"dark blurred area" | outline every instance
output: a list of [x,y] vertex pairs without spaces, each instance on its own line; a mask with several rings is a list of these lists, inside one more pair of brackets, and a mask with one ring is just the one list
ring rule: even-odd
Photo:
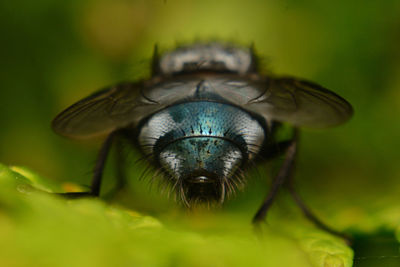
[[[315,0],[259,1],[195,1],[173,0],[136,1],[120,0],[82,0],[60,1],[40,0],[36,1],[1,1],[0,6],[0,27],[1,31],[0,54],[0,163],[26,166],[50,179],[89,184],[90,174],[100,141],[80,142],[68,140],[54,134],[50,128],[50,122],[58,112],[96,90],[121,81],[141,79],[149,76],[150,61],[154,45],[158,44],[161,51],[173,48],[180,43],[216,39],[246,45],[254,44],[265,71],[280,74],[288,74],[312,80],[332,90],[347,99],[356,110],[353,119],[346,124],[337,128],[317,131],[307,129],[303,132],[297,178],[297,184],[305,198],[323,217],[336,221],[341,228],[354,227],[371,232],[385,223],[390,226],[400,218],[400,167],[399,161],[400,131],[400,2],[396,0],[374,1],[319,1]],[[249,214],[253,214],[267,189],[259,185],[267,184],[267,170],[260,168],[256,179],[250,179],[248,188],[227,204],[227,208],[240,209]],[[149,210],[156,193],[148,194],[148,183],[137,182],[145,165],[134,163],[140,157],[134,150],[129,157],[135,170],[131,170],[133,193],[139,201],[134,205]],[[112,171],[109,167],[106,184],[112,183]]]

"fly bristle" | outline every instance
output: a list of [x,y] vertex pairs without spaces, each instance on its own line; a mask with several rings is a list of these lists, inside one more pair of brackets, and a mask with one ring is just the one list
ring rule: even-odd
[[220,178],[218,182],[207,184],[191,184],[170,174],[164,169],[160,168],[153,170],[153,175],[148,175],[153,165],[148,165],[143,172],[140,179],[144,180],[148,179],[150,191],[155,185],[160,193],[167,196],[168,198],[172,198],[177,202],[188,208],[202,207],[209,208],[219,207],[225,200],[230,198],[235,195],[237,191],[242,191],[244,187],[246,179],[243,170],[237,169],[234,174],[229,174],[228,178]]

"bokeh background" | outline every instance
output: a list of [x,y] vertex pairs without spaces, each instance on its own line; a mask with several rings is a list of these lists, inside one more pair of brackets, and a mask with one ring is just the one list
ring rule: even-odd
[[[333,129],[317,130],[305,129],[302,135],[297,177],[297,185],[304,198],[325,221],[333,222],[336,228],[357,233],[393,232],[400,223],[400,3],[396,0],[370,1],[269,0],[259,1],[112,0],[22,1],[1,1],[0,6],[0,162],[9,165],[25,166],[49,179],[89,184],[94,160],[101,140],[78,142],[61,138],[51,131],[50,122],[58,112],[96,90],[121,81],[148,78],[151,55],[155,44],[163,51],[180,44],[201,40],[216,39],[246,45],[254,44],[265,70],[278,74],[288,74],[316,81],[347,99],[354,107],[355,115],[347,124]],[[132,180],[129,198],[136,201],[123,200],[124,204],[154,215],[167,213],[174,204],[158,194],[156,190],[147,191],[148,183],[136,182],[145,166],[136,162],[140,156],[134,151],[129,153]],[[223,208],[240,213],[249,218],[256,210],[267,188],[269,174],[275,172],[279,164],[273,163],[268,167],[262,167],[251,175],[248,188]],[[112,163],[107,170],[106,184],[112,184]],[[275,211],[290,201],[283,199],[274,206]]]

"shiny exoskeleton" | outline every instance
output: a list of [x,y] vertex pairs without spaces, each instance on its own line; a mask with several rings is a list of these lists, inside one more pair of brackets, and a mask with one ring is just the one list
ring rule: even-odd
[[[74,138],[89,138],[100,135],[108,136],[101,149],[95,170],[91,191],[86,194],[99,195],[103,168],[110,147],[115,139],[126,138],[139,148],[151,164],[161,172],[164,178],[177,193],[182,202],[189,206],[196,203],[211,202],[223,202],[225,198],[243,183],[245,170],[254,162],[273,157],[282,153],[286,154],[282,167],[274,181],[270,190],[254,218],[255,222],[262,221],[278,190],[291,176],[296,154],[298,127],[302,126],[319,128],[333,126],[343,123],[352,116],[352,106],[338,95],[314,83],[290,77],[276,77],[259,73],[256,56],[253,49],[215,42],[188,45],[160,55],[155,50],[152,67],[152,77],[147,80],[119,84],[96,93],[76,103],[57,116],[53,122],[53,130],[64,136]],[[293,126],[294,134],[292,139],[278,142],[275,137],[276,128],[283,122]],[[305,214],[319,226],[334,233],[313,216],[293,189],[291,183],[287,182],[289,190]]]

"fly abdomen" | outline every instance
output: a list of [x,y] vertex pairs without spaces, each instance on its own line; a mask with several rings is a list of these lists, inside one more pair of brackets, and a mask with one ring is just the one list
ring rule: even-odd
[[181,193],[184,200],[190,201],[217,200],[222,201],[225,195],[225,186],[240,167],[245,164],[257,154],[265,138],[262,126],[246,112],[231,105],[207,101],[199,101],[174,105],[153,115],[142,128],[138,140],[146,154],[150,154],[163,171],[167,173],[167,177],[172,177],[173,183],[181,184],[185,192]]

